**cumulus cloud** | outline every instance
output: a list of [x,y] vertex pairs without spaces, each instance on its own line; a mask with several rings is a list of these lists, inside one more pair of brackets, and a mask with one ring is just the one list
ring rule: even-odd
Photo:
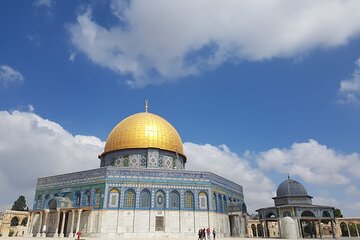
[[248,207],[248,212],[254,212],[258,207],[271,206],[275,188],[273,182],[258,169],[250,166],[249,162],[243,157],[239,156],[233,152],[225,145],[215,146],[208,144],[201,145],[189,142],[185,142],[184,145],[184,150],[187,157],[188,158],[187,169],[194,170],[210,171],[229,179],[244,187],[245,201]]
[[[209,171],[229,179],[243,186],[245,198],[250,213],[259,208],[273,205],[272,197],[275,195],[276,185],[269,177],[276,179],[288,173],[297,178],[308,188],[309,194],[314,195],[313,203],[329,205],[341,208],[347,216],[359,214],[360,210],[358,199],[360,193],[358,181],[360,174],[357,170],[360,166],[360,157],[358,153],[345,154],[321,144],[314,140],[302,143],[295,143],[289,148],[279,149],[275,148],[259,153],[252,153],[246,152],[241,155],[235,154],[227,145],[214,146],[210,144],[199,144],[188,142],[184,143],[184,149],[188,159],[187,169]],[[30,206],[32,202],[36,180],[39,177],[91,169],[99,167],[99,161],[96,156],[102,152],[105,143],[95,136],[75,135],[70,133],[57,123],[43,118],[33,112],[7,111],[0,111],[0,157],[1,161],[0,174],[0,192],[4,192],[0,200],[0,210],[7,207],[14,202],[19,195],[25,195]],[[34,111],[33,107],[29,104],[29,110]]]
[[25,195],[28,203],[32,203],[36,180],[38,177],[90,169],[99,167],[99,161],[96,156],[102,152],[104,144],[101,140],[93,136],[73,135],[67,131],[57,123],[43,118],[32,112],[26,112],[12,111],[14,112],[0,111],[0,157],[1,161],[0,176],[0,192],[7,193],[2,195],[0,204],[8,204],[14,202],[19,195]]
[[339,91],[341,96],[340,102],[343,103],[349,103],[360,104],[360,57],[355,63],[357,67],[354,71],[351,79],[342,80],[340,83],[340,87]]
[[109,8],[112,14],[118,18],[118,23],[111,26],[105,26],[101,24],[93,17],[91,9],[77,16],[77,21],[67,25],[73,45],[95,63],[110,69],[122,75],[129,76],[133,85],[140,86],[175,80],[182,77],[199,74],[204,71],[214,69],[227,62],[237,63],[243,61],[260,61],[275,58],[287,58],[298,57],[315,48],[326,48],[339,46],[345,44],[353,37],[358,35],[360,31],[360,16],[358,12],[360,2],[356,0],[343,1],[339,0],[323,1],[302,0],[290,1],[267,1],[259,4],[255,1],[238,1],[234,0],[224,1],[189,0],[169,1],[160,0],[150,1],[138,1],[112,0]]
[[321,185],[326,185],[330,182],[335,185],[340,184],[347,184],[351,182],[351,177],[360,178],[360,174],[354,170],[354,166],[360,166],[360,157],[358,153],[348,154],[343,154],[324,145],[319,144],[317,141],[311,139],[307,142],[301,143],[295,143],[288,149],[281,149],[275,148],[258,154],[257,158],[260,168],[265,171],[274,170],[283,173],[290,173],[290,175],[301,177],[305,182]]
[[15,70],[11,67],[7,65],[0,65],[0,83],[2,83],[4,87],[7,87],[9,84],[14,83],[22,83],[24,80],[24,76],[19,72]]

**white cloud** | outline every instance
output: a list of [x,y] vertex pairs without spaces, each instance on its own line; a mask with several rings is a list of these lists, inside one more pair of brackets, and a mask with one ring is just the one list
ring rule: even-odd
[[360,178],[360,174],[352,168],[360,164],[360,157],[357,153],[349,154],[343,154],[324,145],[319,144],[317,141],[311,139],[307,142],[303,143],[295,143],[288,149],[280,149],[276,148],[260,153],[257,157],[260,168],[265,171],[275,170],[281,173],[289,173],[293,176],[299,176],[306,182],[319,185],[328,185],[330,182],[332,185],[343,184],[347,184],[351,182],[351,177]]
[[340,102],[345,103],[351,103],[360,104],[360,57],[355,63],[357,67],[353,73],[353,75],[351,79],[343,80],[340,82],[340,87],[339,91],[341,96]]
[[[249,212],[253,213],[255,209],[274,205],[271,198],[275,195],[276,186],[269,177],[276,179],[288,172],[293,176],[299,176],[311,195],[315,194],[313,199],[314,203],[334,206],[343,209],[346,216],[360,214],[360,205],[358,201],[359,191],[358,181],[360,174],[357,170],[360,166],[360,157],[358,153],[344,154],[320,144],[314,140],[303,143],[294,143],[289,149],[271,149],[265,152],[249,154],[249,151],[240,156],[233,152],[225,145],[215,146],[208,144],[197,144],[189,142],[184,143],[184,149],[188,160],[187,169],[194,170],[210,171],[229,179],[243,186],[245,199]],[[60,125],[54,122],[43,118],[32,112],[9,111],[0,111],[0,192],[5,193],[0,200],[0,210],[6,205],[12,204],[19,195],[24,195],[31,207],[37,177],[39,177],[91,169],[99,167],[99,161],[96,156],[103,151],[104,142],[95,136],[73,135],[67,131]],[[29,110],[34,110],[29,104]]]
[[72,135],[55,122],[43,118],[31,112],[22,112],[16,111],[12,112],[0,111],[0,157],[1,161],[0,174],[0,192],[7,193],[2,195],[0,204],[8,204],[14,202],[19,195],[25,195],[28,203],[31,204],[33,197],[36,181],[38,177],[90,169],[99,167],[99,161],[96,156],[102,152],[104,143],[99,139],[92,136]]
[[107,27],[101,25],[93,17],[90,10],[78,16],[76,22],[67,26],[73,45],[95,63],[108,68],[122,75],[130,76],[132,85],[140,86],[174,80],[186,76],[199,74],[204,71],[218,67],[226,62],[253,61],[260,61],[275,58],[287,58],[298,57],[315,48],[327,48],[343,45],[360,32],[360,16],[357,11],[360,7],[360,1],[356,0],[343,1],[339,0],[323,1],[302,0],[290,1],[268,1],[260,3],[251,0],[243,1],[230,0],[226,1],[187,0],[169,1],[162,0],[146,1],[113,0],[110,5],[111,12],[120,19],[118,25]]
[[184,145],[184,150],[188,160],[186,168],[190,170],[196,170],[209,171],[231,180],[244,187],[244,194],[249,213],[254,212],[258,207],[271,206],[273,203],[272,198],[274,195],[275,186],[271,180],[266,176],[259,169],[251,167],[248,161],[234,153],[225,145],[215,146],[208,144],[201,145],[189,142],[185,142]]
[[54,3],[53,0],[36,0],[33,2],[33,6],[37,7],[41,7],[44,6],[50,8],[51,8],[51,7],[53,4]]
[[24,79],[23,75],[19,72],[15,70],[11,67],[7,65],[0,65],[0,83],[1,83],[6,87],[11,83],[21,83],[25,80]]

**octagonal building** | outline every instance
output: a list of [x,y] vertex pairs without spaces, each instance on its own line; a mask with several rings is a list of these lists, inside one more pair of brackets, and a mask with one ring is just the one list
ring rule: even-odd
[[33,236],[54,237],[74,237],[77,232],[86,237],[157,238],[180,237],[194,237],[200,228],[215,228],[218,236],[245,236],[245,206],[242,186],[215,174],[210,172],[185,170],[187,159],[184,153],[181,137],[173,126],[162,117],[148,112],[147,107],[145,112],[134,114],[126,118],[113,128],[108,137],[103,152],[99,155],[100,167],[96,169],[39,178],[36,186],[35,199],[29,225],[29,234]]

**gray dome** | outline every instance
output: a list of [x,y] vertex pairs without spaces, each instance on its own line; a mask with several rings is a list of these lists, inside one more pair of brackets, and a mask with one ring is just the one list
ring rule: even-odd
[[276,192],[277,196],[277,197],[294,196],[308,196],[307,191],[304,186],[300,183],[296,181],[289,178],[281,183],[278,187]]

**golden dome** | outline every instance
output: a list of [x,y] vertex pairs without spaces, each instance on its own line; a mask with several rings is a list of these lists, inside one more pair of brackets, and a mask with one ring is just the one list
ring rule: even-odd
[[157,148],[174,152],[180,154],[185,157],[181,138],[176,130],[168,121],[157,115],[146,112],[142,112],[130,116],[121,121],[118,125],[113,128],[108,137],[102,155],[109,152],[118,150],[140,148]]

